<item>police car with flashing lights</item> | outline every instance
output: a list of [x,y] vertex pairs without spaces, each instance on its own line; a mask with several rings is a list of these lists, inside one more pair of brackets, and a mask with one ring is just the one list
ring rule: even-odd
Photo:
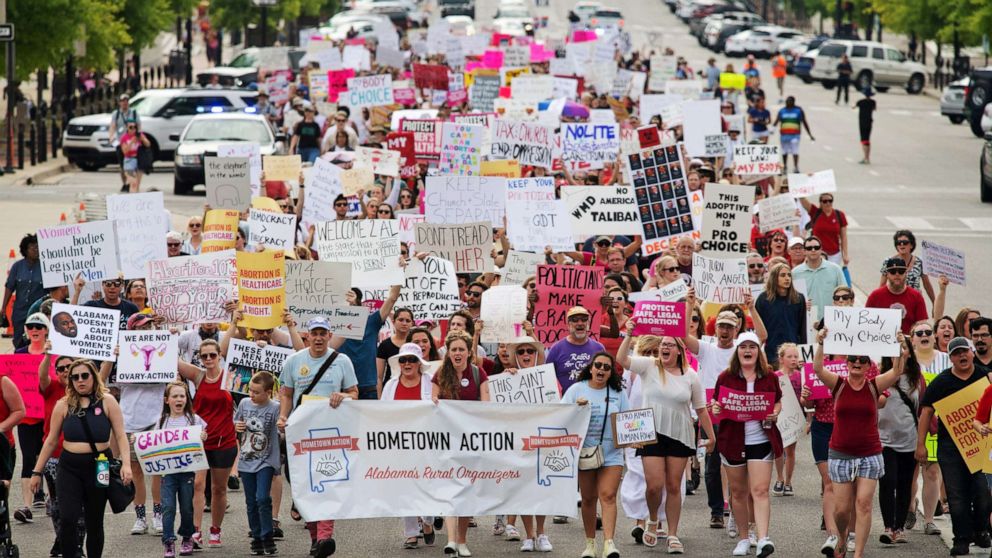
[[[141,129],[150,141],[155,161],[171,161],[178,143],[169,137],[180,134],[195,115],[202,114],[241,111],[255,105],[257,98],[257,91],[238,88],[176,88],[143,90],[131,98],[129,108],[134,109],[140,121]],[[86,171],[95,171],[104,166],[117,164],[116,144],[111,144],[109,132],[112,113],[102,113],[77,117],[70,120],[63,134],[63,152],[69,162]]]

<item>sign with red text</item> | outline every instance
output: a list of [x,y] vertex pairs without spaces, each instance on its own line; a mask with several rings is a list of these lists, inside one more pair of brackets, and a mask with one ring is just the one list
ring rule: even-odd
[[972,422],[976,415],[979,402],[989,385],[988,378],[983,378],[934,403],[934,408],[947,431],[950,435],[971,472],[977,472],[984,466],[988,458],[988,449],[990,442],[990,438],[984,437],[972,427]]
[[651,149],[641,149],[623,156],[624,183],[633,186],[643,237],[642,254],[646,256],[656,255],[668,249],[677,238],[684,236],[700,237],[703,197],[700,192],[689,192],[684,175],[685,167],[679,145],[671,145]]
[[657,443],[657,436],[655,426],[654,413],[652,408],[645,408],[618,412],[611,414],[611,418],[613,430],[614,445],[619,448],[625,447],[649,445]]
[[492,224],[487,222],[442,225],[425,222],[414,224],[414,234],[418,251],[427,253],[452,262],[457,273],[484,273],[491,272],[493,268],[493,260],[491,255],[492,241]]
[[441,121],[437,119],[403,119],[400,124],[400,132],[412,132],[414,136],[414,151],[418,162],[438,161],[441,148]]
[[532,252],[543,252],[546,246],[556,251],[569,250],[574,249],[574,242],[572,224],[563,201],[556,199],[554,179],[550,177],[506,179],[506,197],[507,233],[511,242],[517,249]]
[[950,282],[963,286],[966,286],[965,253],[948,246],[938,244],[925,239],[921,241],[924,272],[932,278],[938,278],[942,275],[946,276]]
[[636,302],[633,315],[636,325],[633,332],[634,336],[647,335],[684,337],[686,333],[685,302],[667,302],[643,301]]
[[178,343],[179,335],[173,335],[167,330],[138,330],[136,331],[121,331],[119,339],[120,350],[117,362],[116,381],[120,383],[167,383],[177,378]]
[[749,144],[745,145],[735,145],[733,158],[735,174],[742,177],[774,176],[782,173],[782,163],[779,145],[761,144]]
[[169,258],[148,262],[147,284],[149,295],[149,303],[155,310],[156,314],[164,318],[166,324],[189,325],[206,322],[221,322],[230,318],[223,306],[229,301],[237,299],[237,276],[234,249],[195,256]]
[[725,386],[720,386],[718,401],[721,407],[718,416],[721,420],[725,418],[737,422],[744,422],[754,420],[762,421],[773,412],[775,393],[761,392],[749,393],[731,389]]
[[553,162],[553,147],[555,140],[554,127],[517,120],[497,119],[493,131],[490,146],[490,158],[497,160],[506,160],[511,159],[518,160],[521,165],[529,165],[551,169]]
[[244,321],[244,326],[253,329],[271,329],[283,325],[282,314],[285,307],[285,281],[284,252],[280,250],[272,250],[255,253],[238,252],[236,257],[238,273],[238,287],[240,307]]

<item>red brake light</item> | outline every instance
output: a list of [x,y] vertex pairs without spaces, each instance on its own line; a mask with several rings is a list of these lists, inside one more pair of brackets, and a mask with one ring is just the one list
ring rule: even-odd
[[970,84],[965,86],[963,91],[964,99],[967,100],[970,96]]
[[598,23],[598,19],[594,17],[592,18],[590,18],[590,23],[591,25],[595,25]]

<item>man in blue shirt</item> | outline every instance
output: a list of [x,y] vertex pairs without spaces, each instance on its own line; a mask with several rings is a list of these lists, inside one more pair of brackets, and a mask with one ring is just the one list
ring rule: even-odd
[[[390,289],[386,299],[378,311],[369,315],[362,340],[347,339],[335,335],[330,342],[330,347],[349,357],[353,364],[358,383],[358,399],[377,399],[377,380],[376,355],[379,333],[386,319],[391,313],[400,293],[401,285],[394,285]],[[357,306],[362,304],[361,299],[356,296],[353,299],[349,297],[351,304]]]

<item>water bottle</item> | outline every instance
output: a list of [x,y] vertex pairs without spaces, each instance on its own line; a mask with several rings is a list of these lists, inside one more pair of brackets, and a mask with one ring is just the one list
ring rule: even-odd
[[102,453],[96,458],[96,485],[103,488],[109,487],[110,475],[110,465],[106,456]]
[[706,458],[706,440],[699,439],[697,443],[697,448],[696,453],[697,461],[700,463],[704,463]]

